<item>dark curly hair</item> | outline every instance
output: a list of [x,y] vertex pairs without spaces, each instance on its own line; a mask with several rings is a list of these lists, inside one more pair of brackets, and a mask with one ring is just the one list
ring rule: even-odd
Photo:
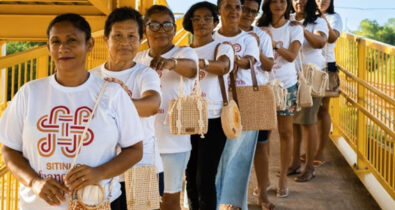
[[108,37],[111,31],[112,25],[117,22],[121,22],[127,20],[133,20],[137,22],[138,26],[138,30],[140,39],[142,39],[143,35],[143,23],[142,16],[139,12],[132,8],[128,7],[122,7],[120,8],[114,9],[110,14],[106,20],[105,25],[104,33],[105,37]]
[[62,22],[70,22],[74,27],[79,29],[80,30],[85,33],[85,37],[87,42],[91,37],[91,29],[89,23],[81,16],[77,14],[73,13],[66,13],[57,16],[52,20],[48,26],[46,33],[47,33],[47,36],[49,39],[50,31],[55,24]]
[[[260,18],[259,18],[257,22],[257,26],[261,27],[264,26],[269,26],[270,23],[271,25],[272,19],[272,13],[270,9],[270,3],[273,1],[271,0],[265,0],[263,5],[262,6],[262,14]],[[284,14],[285,19],[289,20],[290,16],[290,13],[292,8],[292,4],[291,0],[286,0],[287,2],[287,6],[286,10]]]
[[[320,12],[316,3],[315,0],[307,0],[304,10],[304,20],[303,25],[305,26],[308,24],[315,24],[316,22],[317,18],[321,16],[321,12]],[[295,12],[294,8],[292,8],[292,12]]]
[[[260,8],[262,1],[263,0],[245,0],[241,3],[243,4],[247,1],[253,1],[257,3],[258,3],[258,8]],[[266,1],[268,0],[264,0]]]
[[213,17],[214,22],[217,23],[219,22],[217,6],[209,2],[205,1],[194,4],[194,5],[190,6],[192,7],[185,13],[183,21],[183,25],[184,29],[192,33],[193,35],[193,29],[192,22],[191,18],[193,17],[195,11],[199,9],[204,8],[208,9],[211,13]]
[[152,5],[146,12],[146,13],[144,17],[144,23],[147,24],[150,18],[153,14],[161,13],[168,14],[171,18],[174,24],[175,24],[175,18],[173,13],[168,7],[160,5]]

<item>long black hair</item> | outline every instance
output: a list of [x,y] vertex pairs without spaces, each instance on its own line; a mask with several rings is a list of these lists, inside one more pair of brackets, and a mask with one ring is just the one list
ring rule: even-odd
[[326,11],[326,13],[331,14],[335,14],[334,5],[334,0],[330,0],[330,5]]
[[[304,20],[303,25],[305,26],[308,24],[315,24],[316,19],[321,16],[321,12],[320,12],[316,3],[315,0],[307,0],[304,10]],[[292,12],[295,12],[294,8],[292,6]]]
[[[269,26],[270,23],[271,25],[272,19],[272,13],[270,9],[270,2],[271,4],[272,0],[265,0],[262,6],[262,14],[260,18],[259,18],[257,22],[257,26],[261,27],[264,26]],[[289,20],[290,16],[290,13],[292,8],[292,4],[291,0],[286,0],[287,2],[287,6],[286,10],[284,14],[285,19]]]

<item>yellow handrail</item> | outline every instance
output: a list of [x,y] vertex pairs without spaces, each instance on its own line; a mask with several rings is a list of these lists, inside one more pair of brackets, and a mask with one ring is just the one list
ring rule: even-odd
[[[392,200],[393,204],[395,199],[395,98],[395,47],[351,34],[347,34],[343,33],[337,42],[336,51],[336,60],[340,70],[341,86],[341,97],[331,100],[331,112],[333,123],[333,132],[331,136],[332,140],[337,144],[339,138],[344,138],[356,155],[354,170],[360,177],[362,182],[367,186],[366,180],[362,176],[368,174],[372,174]],[[386,203],[377,196],[374,196],[382,208],[385,208]]]

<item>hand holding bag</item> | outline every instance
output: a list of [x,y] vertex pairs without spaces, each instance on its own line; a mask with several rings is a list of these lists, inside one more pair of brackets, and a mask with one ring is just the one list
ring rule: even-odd
[[[233,100],[228,100],[227,95],[227,91],[225,87],[224,77],[222,75],[218,75],[218,79],[221,91],[222,98],[223,102],[223,105],[221,111],[221,122],[222,128],[227,139],[235,139],[240,136],[241,132],[242,132],[241,117],[239,109],[235,101]],[[218,58],[217,57],[218,49],[221,43],[219,43],[215,48],[214,59]],[[229,44],[233,50],[233,46],[229,43],[225,42],[221,44]]]
[[[73,191],[69,200],[69,205],[68,209],[71,210],[111,210],[110,202],[111,196],[111,192],[113,183],[113,179],[111,179],[109,189],[108,197],[105,199],[106,192],[105,194],[105,189],[102,185],[98,184],[86,186],[86,187],[77,191]],[[76,154],[70,168],[71,170],[75,166],[79,153],[83,144],[82,140],[86,134],[93,117],[101,98],[108,83],[109,82],[105,81],[98,96],[92,111],[86,124],[79,143]]]
[[252,86],[246,86],[236,87],[235,83],[235,75],[238,70],[230,72],[231,88],[233,98],[238,104],[240,109],[242,125],[244,130],[274,130],[277,126],[277,122],[276,101],[273,89],[271,85],[269,84],[261,86],[258,86],[255,70],[252,57],[249,60],[250,65],[250,69],[252,81]]
[[178,94],[178,98],[170,100],[168,112],[169,120],[170,133],[174,135],[187,135],[200,134],[203,139],[205,133],[206,135],[208,128],[208,104],[206,99],[201,96],[201,93],[199,79],[199,74],[197,71],[196,77],[196,81],[192,95],[184,95],[183,90],[184,84],[182,76],[180,74],[180,82]]

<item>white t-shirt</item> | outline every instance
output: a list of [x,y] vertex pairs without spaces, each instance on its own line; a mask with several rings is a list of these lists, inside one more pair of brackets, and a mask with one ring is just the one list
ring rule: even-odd
[[[223,102],[221,91],[219,83],[218,75],[208,72],[201,68],[199,72],[200,83],[200,87],[202,92],[202,96],[208,100],[208,115],[209,119],[220,118]],[[232,46],[225,44],[220,44],[218,48],[217,56],[218,57],[214,58],[215,49],[220,42],[214,40],[206,45],[199,47],[193,48],[197,54],[200,59],[215,60],[223,55],[227,56],[230,61],[230,70],[234,69],[233,68],[234,58],[234,52]],[[228,73],[224,75],[225,90],[228,90]],[[225,92],[228,93],[228,91]]]
[[[238,35],[231,37],[227,37],[220,34],[218,29],[213,35],[214,39],[220,42],[228,42],[232,43],[234,50],[235,48],[236,55],[243,57],[248,55],[254,57],[256,60],[256,66],[260,66],[260,62],[259,53],[260,53],[258,45],[256,38],[244,31],[241,31]],[[239,68],[237,72],[236,86],[252,86],[252,81],[251,74],[250,70]],[[258,85],[264,85],[264,73],[259,69],[255,68],[255,71],[257,79]]]
[[[343,25],[341,17],[338,13],[333,13],[335,14],[326,14],[326,18],[328,21],[333,30],[335,30],[341,33],[343,28]],[[336,46],[336,42],[332,43],[326,43],[328,44],[324,47],[323,52],[327,62],[335,62],[335,55],[334,51]]]
[[[35,172],[42,178],[51,177],[62,182],[65,174],[69,171],[75,155],[80,137],[83,131],[104,81],[95,75],[91,74],[86,82],[77,87],[66,87],[59,84],[56,80],[54,75],[27,83],[21,88],[11,102],[0,120],[0,142],[8,147],[21,152]],[[116,146],[129,147],[144,139],[144,135],[137,111],[127,94],[118,84],[110,83],[105,90],[90,125],[80,153],[77,159],[77,164],[83,164],[95,167],[103,164],[116,157]],[[67,210],[68,203],[64,202],[59,206],[51,206],[35,195],[31,189],[21,184],[19,189],[20,199],[19,205],[21,209],[60,210]],[[117,180],[114,181],[111,200],[115,200],[121,193],[120,186]],[[100,184],[104,185],[108,194],[109,180],[102,180]]]
[[[293,42],[298,41],[302,46],[304,38],[303,29],[299,26],[290,26],[290,21],[286,21],[288,22],[281,27],[275,28],[271,25],[269,25],[269,30],[271,31],[273,38],[275,42],[280,44],[283,48],[288,49]],[[297,83],[297,71],[295,67],[295,59],[293,62],[289,62],[276,52],[274,54],[274,65],[272,70],[276,78],[280,79],[283,83],[285,88],[289,88]]]
[[[191,150],[190,135],[171,135],[168,123],[164,124],[167,113],[170,100],[178,98],[178,93],[180,82],[180,75],[174,71],[164,70],[160,75],[162,95],[162,101],[159,112],[156,116],[155,121],[155,135],[158,140],[159,144],[159,150],[161,154],[166,153],[177,153],[186,152]],[[181,58],[190,59],[196,62],[196,66],[198,63],[198,58],[195,52],[192,48],[188,47],[182,47],[174,46],[171,50],[161,56],[167,58]],[[149,49],[144,51],[140,52],[135,56],[135,61],[144,65],[149,66],[151,61],[154,58],[149,55]],[[191,94],[195,80],[195,78],[191,79],[183,77],[184,85],[184,94]]]
[[[260,28],[256,26],[253,26],[252,32],[253,32],[258,35],[260,42],[259,48],[260,52],[260,53],[269,58],[274,58],[274,54],[272,44],[270,35]],[[254,67],[264,72],[263,77],[263,84],[266,84],[268,81],[269,83],[269,78],[267,76],[268,74],[264,73],[267,71],[264,71],[261,67],[261,65],[257,65]]]
[[[313,63],[315,64],[322,69],[326,67],[326,60],[325,58],[322,54],[322,49],[316,49],[312,47],[307,39],[305,37],[302,50],[303,54],[302,56],[303,58],[303,63]],[[329,29],[328,29],[326,21],[322,18],[318,17],[315,22],[315,24],[310,23],[305,27],[308,31],[312,33],[319,32],[323,32],[326,36],[328,38]],[[292,14],[290,18],[291,20],[295,20],[295,14]],[[303,23],[303,20],[299,21],[299,22]]]
[[[104,64],[101,65],[91,70],[92,73],[100,77],[111,77],[116,78],[124,82],[127,86],[131,92],[133,99],[138,99],[142,98],[143,93],[150,90],[155,91],[161,94],[160,85],[160,80],[158,74],[153,70],[151,68],[138,63],[131,68],[120,71],[110,71],[106,69]],[[158,149],[156,152],[156,156],[154,156],[155,136],[154,121],[155,117],[151,116],[149,117],[140,117],[143,126],[144,132],[146,137],[143,142],[143,157],[141,161],[137,165],[153,165],[155,162],[159,172],[163,168]],[[156,157],[157,161],[152,160]]]

